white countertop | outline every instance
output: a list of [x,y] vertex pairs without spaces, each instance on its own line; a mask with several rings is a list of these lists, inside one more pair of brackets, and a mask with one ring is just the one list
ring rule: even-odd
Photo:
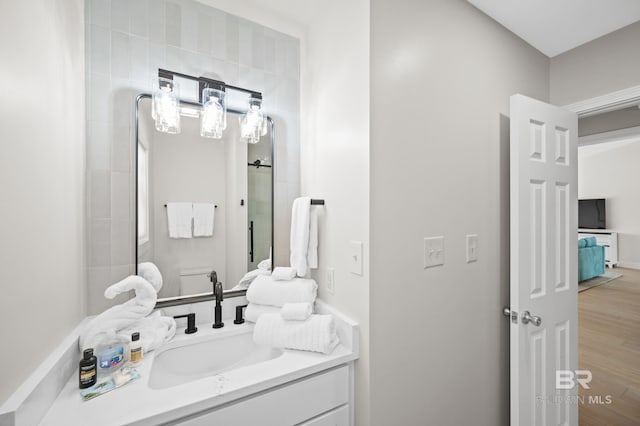
[[[355,360],[358,356],[357,341],[357,325],[343,324],[338,327],[342,342],[330,355],[301,351],[285,350],[283,355],[273,359],[164,389],[152,389],[148,383],[155,352],[148,353],[137,368],[142,378],[88,401],[83,401],[79,393],[77,373],[72,375],[62,391],[41,422],[40,426],[74,426],[154,425],[174,420],[196,412],[209,409],[294,380]],[[235,325],[231,323],[220,330],[203,323],[196,335],[186,335],[180,330],[173,341],[186,340],[193,336],[234,334],[252,329],[254,324]]]

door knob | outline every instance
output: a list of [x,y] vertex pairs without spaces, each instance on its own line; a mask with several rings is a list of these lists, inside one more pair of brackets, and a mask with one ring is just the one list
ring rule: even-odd
[[521,316],[521,320],[523,324],[527,324],[530,322],[534,325],[538,327],[541,325],[541,318],[538,316],[531,315],[529,311],[524,311]]

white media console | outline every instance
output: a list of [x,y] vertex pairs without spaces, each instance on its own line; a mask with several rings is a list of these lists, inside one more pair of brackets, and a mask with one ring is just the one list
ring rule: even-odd
[[578,229],[578,238],[595,237],[598,245],[601,245],[605,247],[605,261],[607,266],[610,268],[618,264],[618,233],[604,229]]

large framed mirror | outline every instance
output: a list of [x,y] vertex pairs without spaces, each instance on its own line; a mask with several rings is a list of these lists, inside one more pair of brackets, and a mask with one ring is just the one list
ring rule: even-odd
[[[137,96],[135,114],[135,137],[136,257],[137,263],[152,262],[160,269],[165,284],[159,294],[158,306],[167,306],[213,299],[210,273],[215,270],[218,281],[222,282],[226,297],[243,294],[246,290],[241,281],[247,272],[271,267],[273,257],[274,221],[274,129],[272,120],[267,116],[268,130],[258,143],[248,143],[240,138],[239,111],[228,109],[227,127],[221,140],[200,137],[200,122],[201,104],[179,99],[181,115],[181,131],[177,135],[156,131],[152,114],[152,96],[147,94]],[[185,217],[185,206],[194,205],[192,212],[191,233],[181,234],[169,229]],[[196,230],[198,212],[196,204],[205,210],[205,221],[213,227]],[[206,212],[212,212],[213,220],[209,223],[210,218]]]

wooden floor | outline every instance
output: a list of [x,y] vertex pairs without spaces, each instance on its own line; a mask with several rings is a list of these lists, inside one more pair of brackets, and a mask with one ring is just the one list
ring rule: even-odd
[[[579,409],[579,426],[636,426],[640,425],[640,271],[615,267],[614,271],[622,273],[622,277],[605,284],[579,293],[579,369],[591,370],[593,377],[589,390],[580,389],[579,395],[586,397]],[[611,405],[590,404],[588,400],[589,396],[600,396],[604,402],[607,395],[611,396]]]

